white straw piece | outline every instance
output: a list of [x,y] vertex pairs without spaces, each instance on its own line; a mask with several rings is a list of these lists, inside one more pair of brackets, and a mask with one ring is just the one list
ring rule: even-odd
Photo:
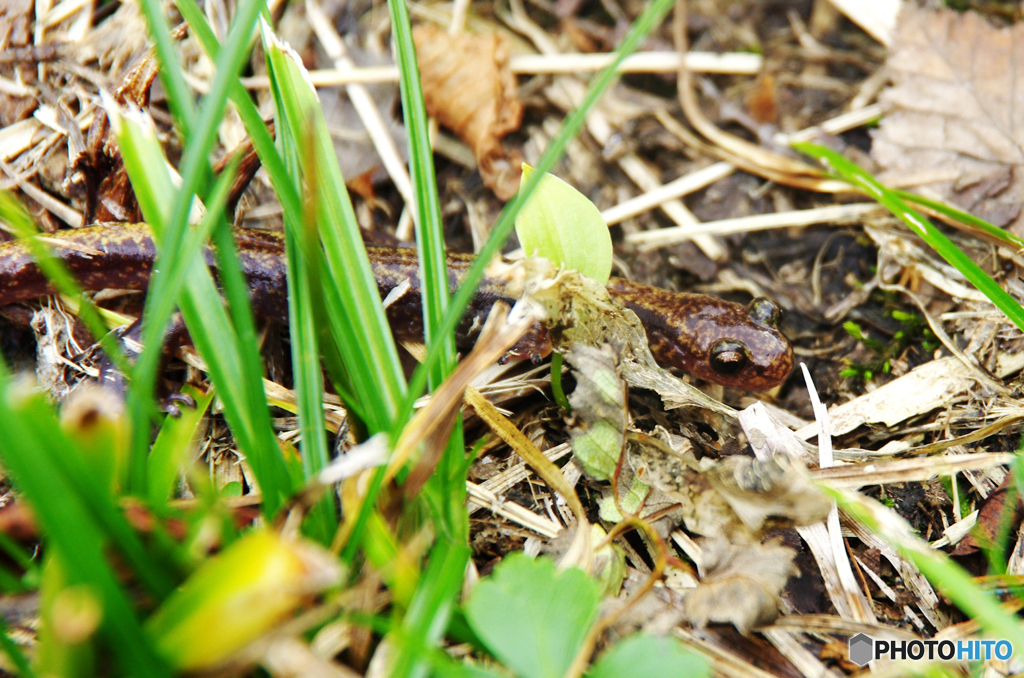
[[602,217],[609,226],[616,224],[660,206],[664,203],[695,192],[733,173],[736,167],[726,162],[719,162],[683,176],[664,185],[618,204],[602,212]]
[[860,218],[868,215],[884,213],[885,209],[876,203],[854,203],[856,204],[830,206],[826,207],[758,215],[707,222],[692,226],[679,226],[628,234],[624,240],[645,249],[649,249],[688,241],[697,236],[715,235],[720,236],[751,231],[790,227],[799,227],[828,222]]
[[[594,54],[524,55],[513,56],[510,60],[510,69],[516,74],[574,74],[598,71],[610,65],[616,55],[610,53]],[[685,62],[689,71],[707,73],[758,74],[763,64],[763,58],[757,54],[731,53],[690,52],[686,54]],[[631,55],[625,59],[618,72],[631,73],[661,73],[678,71],[681,62],[678,52],[644,52]]]
[[839,115],[824,122],[820,125],[810,127],[788,135],[784,134],[775,135],[776,142],[782,146],[788,146],[791,142],[809,141],[822,133],[834,135],[859,127],[881,117],[885,112],[880,104],[874,104]]
[[[525,75],[568,73],[576,74],[599,71],[613,61],[614,53],[588,54],[518,55],[510,57],[509,68],[514,74]],[[317,87],[333,87],[356,83],[365,84],[389,82],[399,82],[399,71],[396,65],[310,70],[309,75],[310,81]],[[721,54],[693,52],[687,54],[686,62],[692,72],[743,74],[756,74],[761,70],[762,59],[759,55],[736,53]],[[673,72],[679,69],[679,56],[673,52],[649,52],[626,57],[618,72],[632,73],[645,72],[656,73]],[[265,89],[269,87],[269,78],[265,76],[253,76],[241,79],[244,86],[251,89]]]

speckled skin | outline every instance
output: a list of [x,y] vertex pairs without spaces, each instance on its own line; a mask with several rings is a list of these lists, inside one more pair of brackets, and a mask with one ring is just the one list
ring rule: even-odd
[[[788,377],[793,367],[793,351],[788,341],[775,326],[759,319],[745,306],[705,295],[676,293],[613,277],[608,284],[609,292],[621,303],[635,312],[645,327],[651,351],[660,364],[676,367],[704,380],[749,390],[764,390],[776,386]],[[738,342],[745,348],[745,359],[729,374],[717,367],[711,355],[716,344],[729,341]],[[751,303],[769,303],[762,298]]]
[[[639,316],[645,327],[653,355],[664,366],[677,367],[701,379],[742,389],[765,390],[787,379],[794,361],[789,343],[770,321],[746,307],[705,295],[679,294],[615,278],[607,285],[610,293]],[[145,289],[156,251],[147,225],[119,226],[115,228],[95,227],[63,231],[48,238],[54,253],[66,264],[84,289]],[[236,232],[240,262],[249,281],[254,309],[259,315],[287,321],[286,262],[282,237],[270,232],[247,230]],[[368,247],[369,255],[382,299],[406,280],[409,288],[392,300],[387,309],[387,315],[398,338],[422,337],[423,329],[416,250],[404,248]],[[0,306],[41,296],[54,292],[23,244],[11,242],[0,245]],[[500,299],[513,303],[500,282],[485,278],[457,332],[459,347],[471,347],[493,303]],[[469,255],[449,255],[449,285],[454,291],[473,259]],[[211,252],[206,252],[208,263],[213,264]],[[761,310],[770,303],[760,299]]]

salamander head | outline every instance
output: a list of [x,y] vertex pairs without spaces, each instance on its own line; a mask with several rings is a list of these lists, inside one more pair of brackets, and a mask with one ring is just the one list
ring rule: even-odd
[[756,298],[746,307],[709,297],[694,295],[678,295],[681,301],[673,312],[665,314],[665,321],[660,328],[647,325],[652,352],[661,365],[677,367],[703,380],[746,390],[766,390],[784,382],[793,368],[793,354],[790,344],[778,329],[781,314],[777,304],[765,298]]

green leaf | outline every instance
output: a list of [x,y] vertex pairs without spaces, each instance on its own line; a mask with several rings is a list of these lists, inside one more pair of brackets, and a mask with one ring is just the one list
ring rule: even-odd
[[[545,174],[515,219],[516,233],[527,256],[538,255],[603,283],[608,281],[612,265],[612,243],[608,228],[597,207],[581,193],[567,183],[551,174]],[[535,169],[524,163],[522,181],[526,183]]]
[[565,674],[596,618],[600,598],[597,585],[580,570],[570,569],[556,573],[553,563],[543,558],[533,559],[521,554],[513,554],[497,567],[492,576],[476,585],[466,607],[466,615],[472,629],[495,656],[522,678],[559,678]]
[[574,457],[588,474],[599,480],[609,480],[614,475],[622,449],[622,433],[620,429],[610,422],[603,420],[597,420],[587,429],[586,433],[573,438],[572,443]]
[[[292,150],[302,149],[317,169],[316,175],[304,177],[305,181],[316,181],[317,187],[315,198],[317,219],[324,256],[322,274],[327,282],[322,289],[330,327],[350,378],[350,383],[357,401],[355,408],[367,417],[366,424],[371,433],[388,430],[406,390],[402,369],[354,212],[317,96],[298,57],[292,49],[278,39],[267,24],[263,24],[261,33],[275,105],[276,130],[281,142],[287,140]],[[301,214],[285,214],[288,227],[296,228],[303,218]]]
[[625,387],[615,368],[614,360],[610,353],[591,347],[580,345],[574,347],[566,357],[573,369],[577,382],[576,390],[568,397],[578,423],[570,429],[574,456],[588,474],[599,480],[607,480],[614,477],[623,448],[623,433],[626,427]]
[[[651,488],[639,480],[634,475],[629,489],[622,493],[619,503],[624,511],[635,514],[639,511],[644,501],[650,493]],[[603,520],[614,523],[623,520],[624,516],[619,511],[616,505],[614,496],[609,488],[599,501],[599,517]]]
[[212,388],[207,394],[190,385],[185,385],[182,389],[182,393],[193,397],[197,406],[193,408],[184,408],[179,417],[166,417],[152,448],[148,461],[148,496],[153,506],[160,506],[166,501],[174,488],[178,475],[187,462],[189,452],[195,448],[194,440],[200,424],[212,401],[214,393]]
[[667,637],[657,637],[641,633],[637,633],[619,642],[598,661],[587,674],[588,678],[661,678],[665,676],[684,676],[688,678],[699,678],[709,675],[711,669],[701,656],[687,650],[677,640]]

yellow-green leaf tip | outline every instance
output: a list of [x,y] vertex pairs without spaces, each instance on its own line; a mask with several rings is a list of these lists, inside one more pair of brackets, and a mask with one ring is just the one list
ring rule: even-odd
[[[608,228],[596,206],[581,193],[564,181],[550,174],[545,174],[516,217],[515,226],[521,244],[527,256],[539,256],[544,257],[567,269],[573,269],[602,283],[608,282],[612,264],[612,244]],[[524,162],[521,186],[526,184],[535,170]]]

